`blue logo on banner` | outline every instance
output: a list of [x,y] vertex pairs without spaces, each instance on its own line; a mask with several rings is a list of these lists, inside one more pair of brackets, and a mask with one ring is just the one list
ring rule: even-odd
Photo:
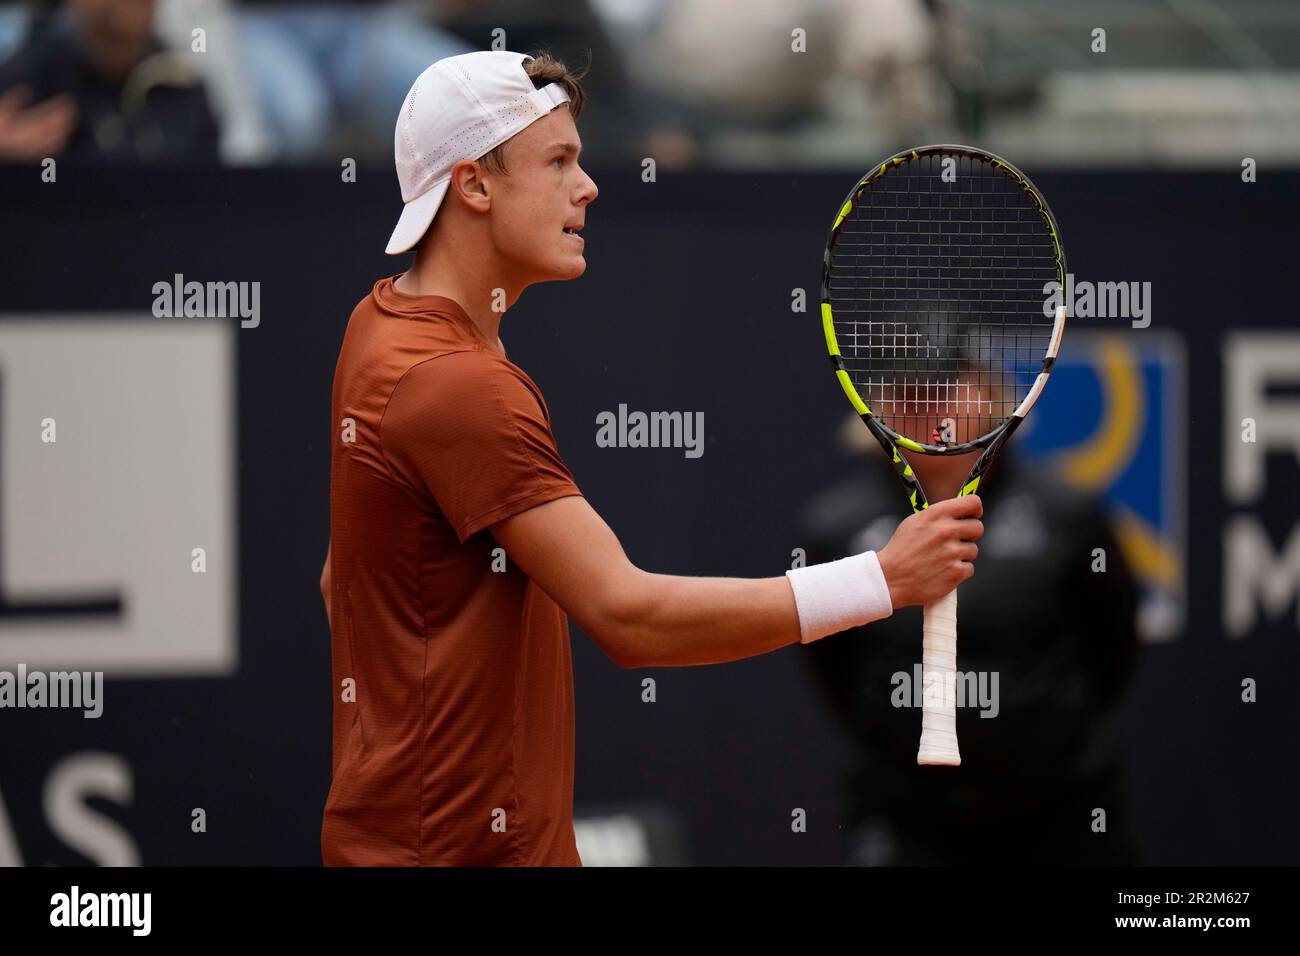
[[1184,625],[1186,602],[1184,532],[1186,501],[1184,351],[1181,339],[1171,332],[1111,333],[1088,330],[1067,333],[1050,382],[1017,439],[1026,452],[1054,464],[1069,483],[1102,496],[1107,503],[1118,540],[1143,592],[1139,630],[1146,641],[1173,640]]

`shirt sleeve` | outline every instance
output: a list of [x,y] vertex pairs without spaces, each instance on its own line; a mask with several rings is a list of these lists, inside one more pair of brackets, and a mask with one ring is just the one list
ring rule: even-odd
[[490,525],[553,499],[581,494],[556,445],[544,401],[530,380],[504,359],[481,352],[458,352],[430,359],[410,369],[394,389],[381,423],[381,440],[386,459],[405,481],[429,494],[450,523],[461,543]]

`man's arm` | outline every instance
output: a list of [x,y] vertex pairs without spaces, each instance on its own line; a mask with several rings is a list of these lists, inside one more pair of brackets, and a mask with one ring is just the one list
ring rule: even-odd
[[[786,576],[757,579],[674,576],[645,572],[630,562],[613,532],[582,496],[569,496],[548,502],[492,525],[491,532],[512,560],[587,632],[616,664],[623,667],[674,666],[718,663],[756,656],[800,641],[800,622],[792,588]],[[974,541],[982,532],[980,499],[973,496],[935,505],[901,523],[889,545],[878,553],[894,607],[933,601],[973,574]]]

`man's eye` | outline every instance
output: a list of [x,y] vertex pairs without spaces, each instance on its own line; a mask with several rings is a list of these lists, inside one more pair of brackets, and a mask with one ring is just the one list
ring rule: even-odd
[[562,165],[564,161],[565,157],[561,156],[556,158],[555,163]]

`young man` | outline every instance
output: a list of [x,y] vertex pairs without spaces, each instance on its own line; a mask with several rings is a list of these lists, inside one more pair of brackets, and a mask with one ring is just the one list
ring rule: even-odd
[[895,607],[934,600],[972,575],[981,503],[974,497],[943,503],[905,521],[884,549],[765,579],[689,578],[643,572],[629,561],[613,533],[584,499],[556,448],[543,395],[524,371],[507,359],[499,331],[501,317],[533,282],[580,277],[586,269],[580,232],[598,189],[579,164],[582,88],[561,64],[547,56],[480,51],[439,61],[416,80],[397,121],[396,163],[405,206],[387,252],[416,251],[409,271],[378,283],[351,316],[337,365],[332,401],[331,544],[321,583],[331,623],[334,679],[333,778],[322,825],[322,852],[326,865],[580,865],[572,825],[574,723],[568,613],[618,665],[631,668],[715,663],[746,658],[888,616]]

